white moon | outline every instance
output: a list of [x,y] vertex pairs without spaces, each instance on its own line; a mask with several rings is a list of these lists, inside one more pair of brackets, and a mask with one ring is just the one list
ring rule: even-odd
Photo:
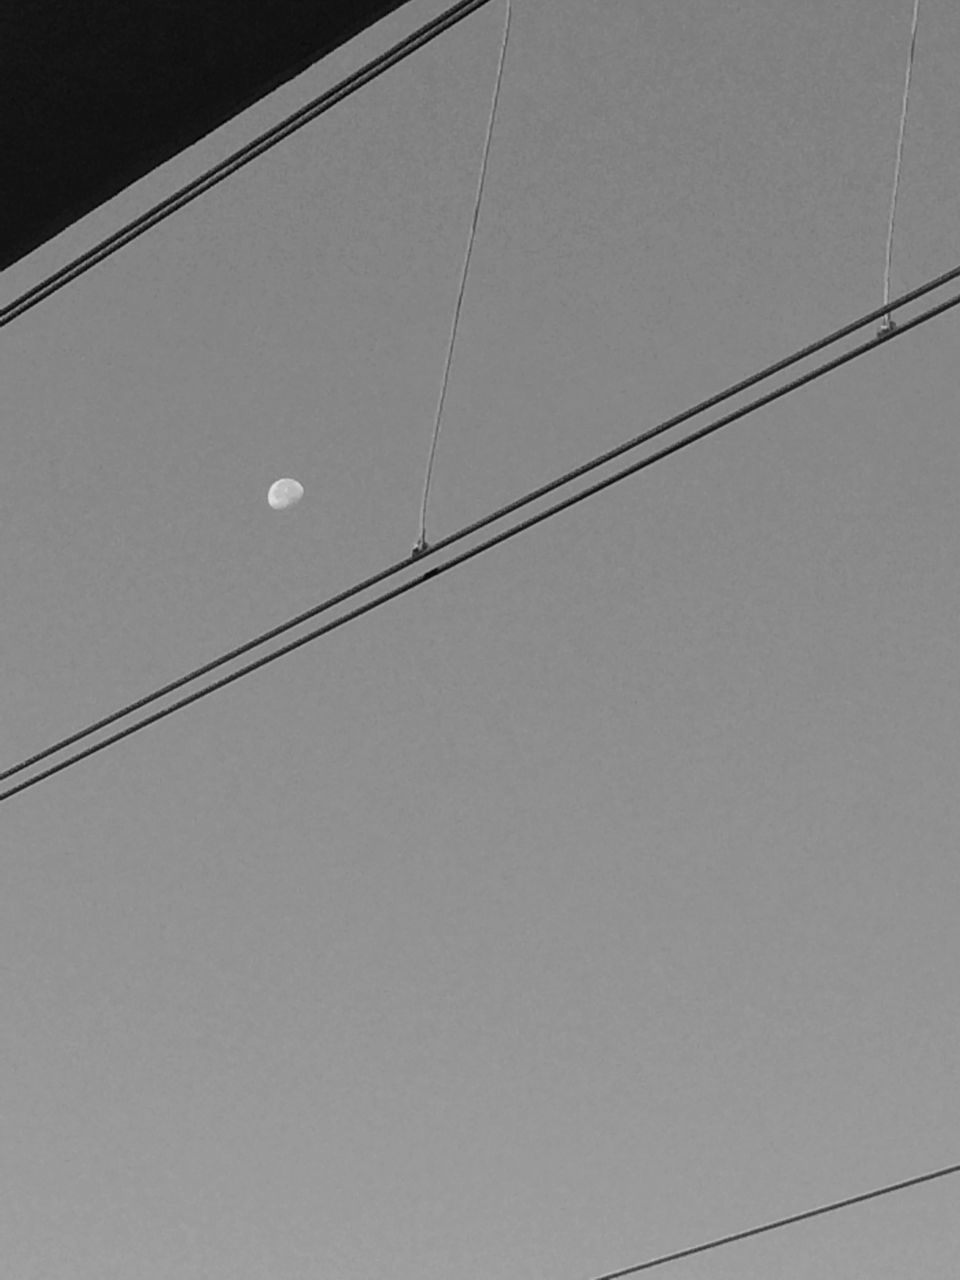
[[290,478],[282,478],[272,484],[268,492],[268,504],[275,510],[282,510],[294,505],[300,500],[304,492],[302,485],[297,480]]

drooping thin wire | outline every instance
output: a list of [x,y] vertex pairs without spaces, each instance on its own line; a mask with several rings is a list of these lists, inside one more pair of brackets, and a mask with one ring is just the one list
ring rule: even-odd
[[111,235],[0,309],[0,327],[5,326],[200,196],[367,84],[472,13],[487,4],[491,0],[461,0],[452,7],[411,34],[324,93]]
[[511,0],[506,0],[505,18],[496,78],[489,116],[477,189],[469,235],[452,322],[425,476],[421,503],[419,535],[414,551],[419,555],[427,549],[426,526],[428,499],[437,447],[440,433],[442,416],[468,271],[476,233],[505,59],[509,35],[511,15]]
[[[457,543],[593,471],[630,452],[654,438],[710,410],[846,338],[879,319],[885,310],[879,307],[810,344],[799,349],[662,422],[594,457],[455,531],[426,549],[429,556]],[[16,775],[151,704],[329,610],[399,574],[410,566],[412,555],[386,567],[257,636],[58,741],[0,773],[0,782]],[[889,308],[894,311],[960,278],[960,266],[928,281],[893,301]]]
[[618,1280],[677,1261],[764,1233],[887,1195],[954,1174],[960,1173],[960,1163],[922,1175],[787,1217],[756,1227],[728,1235],[705,1243],[656,1258],[635,1266],[598,1276],[594,1280]]
[[[915,0],[913,13],[910,44],[907,62],[899,128],[892,194],[889,214],[883,289],[884,305],[889,302],[890,285],[895,219],[900,179],[905,132],[911,82],[917,39],[920,0]],[[889,330],[894,323],[888,311],[881,321],[881,331]]]
[[[960,293],[907,320],[899,328],[879,333],[869,340],[651,454],[544,509],[343,614],[320,627],[288,643],[0,793],[0,803],[116,743],[377,608],[606,489],[859,357],[890,340],[960,305]],[[427,550],[433,552],[550,491],[559,482],[553,482],[525,496]],[[344,600],[362,587],[384,578],[410,564],[410,559],[343,593],[336,599]],[[622,446],[599,459],[595,459],[570,473],[566,479],[574,478],[632,446]],[[65,746],[64,742],[4,772],[0,778],[10,776]],[[632,443],[639,443],[675,425],[679,419],[660,424]],[[880,317],[880,308],[846,329],[849,333]],[[74,742],[94,731],[94,726],[72,736],[67,742]],[[127,710],[143,705],[160,695],[152,695]],[[126,712],[120,712],[100,724],[112,722]],[[329,606],[329,601],[311,612],[316,613]],[[959,267],[948,278],[960,276]],[[187,677],[176,683],[180,685],[194,677]]]

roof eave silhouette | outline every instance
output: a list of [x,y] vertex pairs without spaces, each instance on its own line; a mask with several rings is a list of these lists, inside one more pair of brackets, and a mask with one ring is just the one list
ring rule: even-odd
[[0,19],[0,161],[4,198],[0,205],[0,269],[10,266],[101,204],[409,0],[32,0],[4,6]]

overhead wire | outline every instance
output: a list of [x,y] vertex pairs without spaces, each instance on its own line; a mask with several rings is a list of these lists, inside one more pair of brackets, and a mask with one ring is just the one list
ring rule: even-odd
[[[430,546],[426,543],[426,516],[429,487],[458,322],[478,217],[510,25],[510,4],[507,0],[505,26],[472,223],[449,343],[421,505],[420,536],[412,556],[393,565],[78,732],[0,774],[5,780],[211,671],[403,570],[414,557],[443,549],[613,459],[832,344],[879,317],[883,323],[877,337],[643,459],[328,623],[0,794],[0,802],[327,633],[653,464],[869,351],[894,334],[891,312],[958,277],[960,268],[948,272],[890,304],[889,293],[895,219],[912,70],[918,29],[919,0],[915,0],[889,218],[884,279],[883,307],[554,480]],[[298,130],[490,0],[463,0],[321,96],[29,290],[0,310],[0,327],[5,326]],[[957,1164],[677,1251],[595,1278],[599,1280],[616,1280],[960,1172]],[[903,333],[959,304],[959,295],[911,319],[895,332]]]
[[[960,305],[960,293],[912,317],[889,332],[883,332],[679,439],[496,534],[257,659],[1,792],[0,802],[7,799],[342,626],[600,492],[863,355],[890,340]],[[292,620],[137,702],[76,733],[0,774],[0,780],[8,778],[73,744],[285,630],[412,566],[413,557],[393,565]],[[661,424],[505,506],[429,548],[428,555],[442,549],[667,430],[696,413],[757,382],[768,370]],[[895,309],[960,275],[960,266],[898,300]],[[880,317],[880,308],[836,332],[844,337]],[[769,368],[778,371],[800,358],[803,353],[797,353]],[[803,349],[807,355],[822,349],[828,338]]]
[[[683,424],[848,337],[882,316],[882,308],[865,314],[820,339],[797,350],[676,415],[594,457],[439,540],[425,551],[426,555],[436,554],[637,448],[664,433]],[[408,569],[414,556],[409,555],[204,664],[0,772],[0,782],[18,774],[174,692]],[[891,306],[896,311],[960,277],[960,265],[899,297]]]
[[867,1192],[769,1222],[763,1225],[736,1232],[701,1244],[657,1257],[640,1264],[594,1277],[594,1280],[618,1280],[703,1253],[768,1232],[898,1192],[960,1172],[960,1164],[955,1164]]
[[0,309],[0,328],[10,323],[196,199],[363,87],[492,0],[460,0],[456,4],[280,122],[40,282]]
[[[891,202],[888,221],[883,288],[884,304],[889,300],[895,220],[900,181],[906,124],[912,76],[917,40],[920,0],[914,0],[910,42],[906,68],[904,88],[901,109]],[[886,329],[892,327],[893,322],[888,310],[882,319],[881,328]]]
[[[883,322],[876,337],[679,440],[383,594],[36,775],[0,793],[0,802],[237,680],[624,479],[866,353],[897,333],[904,333],[960,304],[960,294],[916,316],[894,331],[891,312],[960,276],[959,267],[889,303],[893,241],[907,114],[919,19],[919,0],[915,0],[900,122],[886,248],[883,296],[884,306],[519,498],[430,546],[426,539],[427,504],[452,356],[476,230],[510,27],[510,0],[506,0],[505,24],[472,221],[448,347],[422,497],[419,539],[411,556],[384,569],[289,620],[0,773],[0,780],[9,778],[402,571],[415,558],[441,550],[749,388],[838,341],[878,318]],[[491,0],[462,0],[331,89],[0,309],[0,328],[8,324],[230,176]],[[661,1256],[594,1278],[598,1280],[616,1280],[958,1173],[960,1163]]]
[[440,433],[442,416],[466,283],[478,222],[509,36],[511,16],[511,0],[506,0],[505,17],[494,90],[491,103],[472,218],[448,343],[434,425],[427,463],[421,501],[419,535],[414,550],[417,555],[422,555],[427,547],[426,525],[429,494],[434,464]]

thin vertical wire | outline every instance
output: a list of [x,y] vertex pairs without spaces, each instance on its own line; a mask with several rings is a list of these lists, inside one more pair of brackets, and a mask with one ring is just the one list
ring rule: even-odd
[[[883,301],[885,305],[889,302],[891,269],[895,218],[900,178],[905,131],[911,81],[917,38],[920,0],[915,0],[913,14],[910,45],[906,71],[895,166],[893,187],[889,217],[884,278]],[[892,318],[888,312],[881,322],[881,332],[889,330],[893,325]]]
[[438,402],[433,433],[426,470],[421,504],[419,537],[414,549],[414,554],[420,554],[427,549],[426,528],[427,510],[430,486],[441,426],[441,421],[469,265],[476,233],[481,202],[508,41],[511,15],[511,0],[506,0],[506,13],[495,86],[491,106],[472,220],[450,335]]

